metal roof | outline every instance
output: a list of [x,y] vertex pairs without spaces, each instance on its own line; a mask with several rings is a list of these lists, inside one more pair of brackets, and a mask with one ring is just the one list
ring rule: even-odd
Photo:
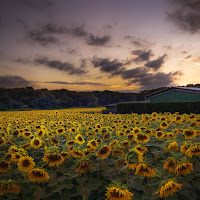
[[186,90],[192,92],[192,91],[196,92],[200,92],[200,88],[190,87],[170,87],[172,88],[167,88],[163,90],[161,90],[157,92],[151,93],[153,94],[146,95],[146,98],[153,97],[151,96],[157,95],[161,93],[165,93],[167,91],[174,89],[182,90]]

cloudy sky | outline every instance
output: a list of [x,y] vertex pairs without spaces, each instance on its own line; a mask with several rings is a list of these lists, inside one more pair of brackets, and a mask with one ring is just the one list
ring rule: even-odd
[[200,0],[1,0],[0,15],[0,87],[17,87],[32,86],[36,88],[61,89],[62,88],[79,91],[89,90],[137,91],[167,86],[173,86],[200,83],[200,12]]

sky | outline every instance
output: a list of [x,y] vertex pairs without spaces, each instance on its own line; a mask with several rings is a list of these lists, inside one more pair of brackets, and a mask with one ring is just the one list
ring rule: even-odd
[[0,15],[0,87],[10,88],[31,86],[37,89],[41,88],[54,89],[64,89],[76,91],[100,91],[107,90],[125,92],[137,92],[143,90],[162,87],[179,86],[200,83],[199,76],[200,78],[200,0],[1,0]]

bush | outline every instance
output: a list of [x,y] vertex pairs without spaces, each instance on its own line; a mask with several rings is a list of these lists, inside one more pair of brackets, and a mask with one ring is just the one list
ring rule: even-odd
[[178,112],[181,114],[186,113],[192,113],[199,114],[200,112],[200,101],[195,101],[191,102],[171,102],[153,103],[123,103],[117,104],[117,113],[123,114],[127,113],[131,113],[131,112],[140,114],[145,113],[159,112],[163,113],[165,112],[169,112],[173,113]]

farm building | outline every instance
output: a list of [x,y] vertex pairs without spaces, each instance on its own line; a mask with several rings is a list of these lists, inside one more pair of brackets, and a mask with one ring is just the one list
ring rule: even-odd
[[164,90],[159,91],[146,96],[146,100],[150,100],[150,102],[185,102],[196,101],[200,101],[200,88],[190,87],[172,87]]
[[138,101],[124,102],[120,102],[113,104],[105,105],[106,108],[107,109],[102,111],[103,114],[107,114],[111,112],[112,113],[117,113],[117,104],[123,103],[127,103],[125,104],[130,103],[148,103],[149,101],[150,100],[147,100],[143,101]]

